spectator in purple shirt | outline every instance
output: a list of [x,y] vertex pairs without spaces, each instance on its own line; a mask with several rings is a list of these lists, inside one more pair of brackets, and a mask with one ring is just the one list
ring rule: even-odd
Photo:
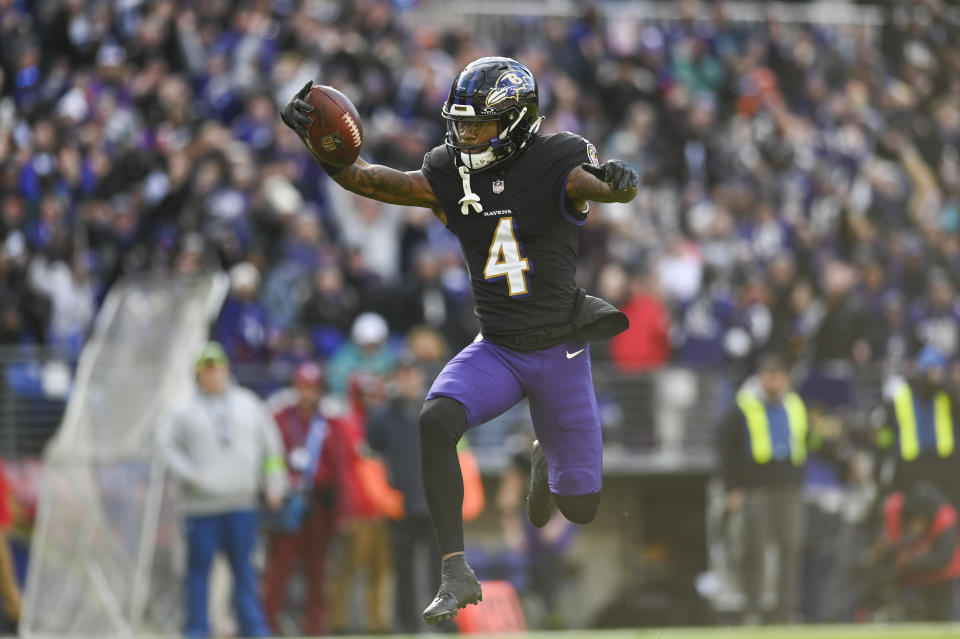
[[260,283],[259,270],[250,262],[243,262],[233,267],[230,272],[231,284],[231,291],[223,306],[214,330],[215,340],[223,345],[231,361],[238,363],[265,361],[269,355],[267,314],[257,299]]

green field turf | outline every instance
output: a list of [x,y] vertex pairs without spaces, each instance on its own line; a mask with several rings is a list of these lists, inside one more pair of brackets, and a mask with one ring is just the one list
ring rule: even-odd
[[[960,624],[885,625],[865,624],[865,625],[769,627],[744,628],[740,627],[719,628],[647,629],[606,631],[532,632],[523,634],[469,635],[478,639],[485,637],[492,639],[517,639],[521,637],[531,639],[744,639],[868,639],[909,639],[916,638],[939,639],[960,639]],[[395,639],[412,639],[431,635],[393,635]],[[382,639],[383,635],[369,638],[354,635],[350,639]]]

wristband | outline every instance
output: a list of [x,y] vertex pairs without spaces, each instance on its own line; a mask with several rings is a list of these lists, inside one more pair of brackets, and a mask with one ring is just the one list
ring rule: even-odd
[[341,167],[332,165],[322,161],[318,161],[321,167],[328,176],[333,177],[337,174],[342,171],[348,167]]

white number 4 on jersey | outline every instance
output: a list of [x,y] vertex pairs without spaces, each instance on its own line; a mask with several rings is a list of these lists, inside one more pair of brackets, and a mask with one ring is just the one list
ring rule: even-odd
[[489,251],[489,255],[484,270],[484,279],[491,280],[506,277],[510,296],[522,295],[528,293],[525,273],[529,268],[528,260],[520,255],[520,248],[515,236],[511,217],[504,217],[499,220]]

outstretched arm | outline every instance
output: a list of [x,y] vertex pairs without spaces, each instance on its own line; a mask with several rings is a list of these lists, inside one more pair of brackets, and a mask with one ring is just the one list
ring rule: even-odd
[[309,142],[309,135],[306,128],[313,122],[309,114],[315,108],[304,100],[313,83],[309,80],[304,86],[284,107],[281,112],[281,117],[285,124],[297,133],[314,158],[334,180],[344,188],[360,195],[392,204],[430,208],[438,218],[445,222],[445,217],[433,192],[428,181],[421,171],[404,172],[380,165],[371,165],[359,157],[352,165],[341,168],[326,163]]
[[388,203],[429,208],[436,208],[439,204],[426,178],[421,171],[404,172],[381,165],[370,164],[359,157],[353,164],[331,174],[331,178],[344,188],[360,195]]
[[413,171],[405,172],[381,165],[369,164],[360,157],[350,166],[343,168],[331,167],[315,154],[312,155],[323,166],[333,180],[347,190],[385,203],[428,208],[446,225],[446,218],[428,181],[421,171]]
[[604,202],[629,202],[636,196],[639,182],[638,174],[627,164],[619,160],[610,160],[597,168],[587,163],[573,169],[569,174],[566,185],[566,197],[571,206],[578,210],[585,210],[587,201]]

